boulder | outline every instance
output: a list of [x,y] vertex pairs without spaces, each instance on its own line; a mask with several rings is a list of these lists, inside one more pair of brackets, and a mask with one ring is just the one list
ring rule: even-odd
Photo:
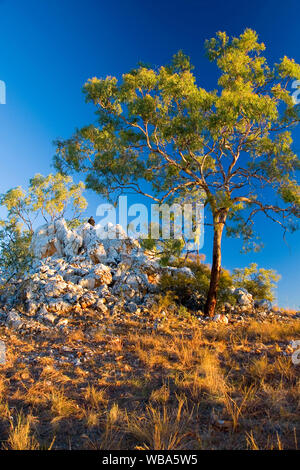
[[172,276],[174,277],[179,274],[187,277],[192,279],[195,278],[195,277],[191,269],[187,267],[183,267],[179,268],[167,266],[164,270],[167,274]]
[[218,314],[214,316],[213,321],[215,322],[228,324],[228,317],[224,314]]
[[252,296],[246,289],[242,288],[238,288],[233,291],[234,296],[236,296],[237,300],[239,306],[246,307],[252,307],[253,305],[253,298]]
[[254,303],[255,308],[259,310],[265,310],[270,311],[272,309],[272,305],[270,301],[266,299],[261,299],[263,300],[256,300]]
[[[31,246],[34,258],[30,271],[18,282],[14,297],[10,296],[12,309],[20,304],[25,305],[25,316],[48,325],[52,324],[59,325],[60,319],[74,315],[82,315],[88,309],[92,309],[102,314],[120,312],[124,309],[133,314],[140,311],[140,307],[151,308],[161,274],[167,272],[173,276],[182,274],[190,278],[195,277],[189,268],[161,267],[153,253],[142,250],[138,241],[127,236],[121,226],[109,224],[105,227],[98,225],[84,224],[74,229],[69,229],[65,220],[61,219],[39,227],[34,234]],[[23,321],[12,312],[6,324],[18,326]]]
[[22,321],[20,315],[14,310],[13,310],[9,312],[6,319],[6,325],[10,327],[15,329],[19,329],[22,325]]

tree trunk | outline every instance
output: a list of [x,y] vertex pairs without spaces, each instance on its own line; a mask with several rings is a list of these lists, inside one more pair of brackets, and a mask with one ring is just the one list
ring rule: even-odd
[[214,229],[213,252],[213,260],[212,264],[211,273],[210,284],[207,298],[204,310],[205,315],[210,317],[214,316],[217,298],[217,293],[219,282],[221,270],[221,245],[222,235],[227,215],[227,212],[224,211],[214,217]]

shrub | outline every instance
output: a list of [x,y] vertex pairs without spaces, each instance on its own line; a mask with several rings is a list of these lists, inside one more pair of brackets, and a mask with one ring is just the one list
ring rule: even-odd
[[21,275],[30,268],[32,258],[30,250],[30,244],[32,236],[34,232],[34,226],[37,220],[44,220],[48,223],[53,222],[60,217],[65,217],[70,227],[76,227],[80,222],[81,214],[87,206],[87,202],[82,194],[85,187],[82,182],[75,184],[71,177],[58,174],[50,174],[45,177],[37,173],[30,181],[27,191],[20,187],[11,189],[4,194],[0,195],[0,204],[7,214],[5,219],[0,219],[0,270],[6,277],[10,278],[16,275]]
[[255,300],[259,300],[266,299],[272,302],[274,299],[274,290],[280,277],[275,270],[270,269],[258,268],[258,265],[255,263],[251,263],[248,267],[240,269],[237,268],[233,270],[233,274],[232,277],[235,287],[242,288],[246,289],[252,295]]
[[0,221],[0,268],[5,277],[9,279],[16,274],[21,275],[30,267],[32,260],[30,249],[30,244],[32,236],[30,232],[26,230],[22,231],[20,224]]
[[[174,275],[165,274],[161,277],[160,284],[161,291],[170,293],[177,302],[185,306],[194,310],[203,309],[209,287],[210,277],[210,268],[206,265],[197,263],[193,261],[185,261],[185,266],[190,268],[194,274],[194,278],[189,277],[181,273]],[[219,286],[219,289],[217,301],[218,306],[228,302],[234,305],[236,301],[230,290],[233,286],[232,279],[229,272],[223,269],[222,269]],[[177,267],[182,266],[182,261],[173,264]]]

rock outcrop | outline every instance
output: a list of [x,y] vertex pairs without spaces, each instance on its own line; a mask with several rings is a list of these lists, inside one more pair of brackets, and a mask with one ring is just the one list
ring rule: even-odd
[[[127,237],[121,226],[109,224],[105,227],[88,223],[82,225],[75,229],[69,229],[65,220],[61,219],[52,224],[45,225],[37,229],[32,239],[32,251],[34,259],[31,269],[21,279],[12,281],[0,293],[0,305],[3,309],[0,313],[0,322],[14,329],[21,329],[27,324],[30,328],[38,325],[45,328],[49,326],[64,327],[74,318],[80,316],[83,320],[91,311],[100,316],[111,314],[121,315],[124,311],[133,314],[145,311],[153,306],[161,274],[166,273],[175,278],[180,274],[188,278],[195,277],[190,268],[162,267],[152,253],[144,251],[137,240]],[[254,302],[252,295],[242,288],[232,289],[232,294],[237,298],[237,305],[224,304],[224,313],[237,315],[256,311],[262,314],[270,310],[271,304],[267,301]],[[216,322],[228,323],[228,317],[222,313],[213,317]],[[199,301],[192,296],[190,300],[193,306]]]
[[242,288],[237,288],[233,290],[233,294],[237,299],[237,303],[239,307],[240,311],[248,311],[253,309],[254,301],[252,296],[246,289]]
[[[65,221],[61,219],[52,224],[43,226],[37,229],[33,237],[31,246],[34,257],[34,261],[31,270],[17,283],[14,295],[6,299],[2,297],[2,302],[12,309],[22,305],[23,315],[46,324],[57,324],[72,312],[83,313],[90,308],[104,314],[119,307],[132,312],[140,306],[149,302],[157,290],[157,286],[162,270],[175,268],[161,268],[157,260],[142,250],[138,241],[127,237],[120,225],[114,226],[110,224],[105,228],[106,239],[102,237],[104,228],[87,223],[75,229],[69,229]],[[15,314],[11,314],[7,321],[17,329],[21,323],[21,317],[17,318]]]

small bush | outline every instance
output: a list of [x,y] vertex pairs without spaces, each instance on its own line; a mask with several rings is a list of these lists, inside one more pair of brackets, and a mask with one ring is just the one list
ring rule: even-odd
[[252,295],[255,300],[261,300],[266,299],[272,302],[274,299],[274,290],[280,277],[274,270],[270,269],[258,268],[257,263],[251,263],[248,267],[240,269],[237,268],[233,270],[233,274],[232,278],[234,283],[234,286],[238,288],[243,288],[247,290]]
[[3,274],[8,278],[13,277],[13,275],[21,275],[30,267],[32,260],[32,255],[30,251],[30,245],[32,234],[28,231],[22,231],[20,225],[14,222],[4,222],[0,220],[0,268]]
[[[174,275],[165,274],[161,277],[160,286],[161,290],[166,293],[170,293],[177,302],[193,310],[199,310],[203,309],[209,288],[210,278],[210,268],[206,265],[197,263],[193,261],[186,261],[185,266],[190,268],[194,274],[194,278],[189,277],[181,273]],[[230,290],[233,285],[232,279],[229,272],[225,270],[222,270],[220,279],[217,302],[217,305],[221,305],[228,302],[234,305],[236,301]],[[180,262],[174,263],[176,267],[180,267],[181,263]]]
[[20,187],[9,189],[5,194],[0,194],[0,207],[6,214],[5,220],[0,218],[0,272],[4,273],[6,278],[11,278],[14,276],[20,277],[23,273],[29,269],[32,261],[32,254],[30,248],[31,241],[34,230],[35,223],[40,217],[48,223],[52,223],[63,215],[66,219],[69,227],[75,227],[80,224],[81,214],[87,206],[87,202],[82,194],[85,187],[82,182],[75,184],[70,176],[65,176],[58,173],[45,176],[37,174],[30,181],[27,191]]

